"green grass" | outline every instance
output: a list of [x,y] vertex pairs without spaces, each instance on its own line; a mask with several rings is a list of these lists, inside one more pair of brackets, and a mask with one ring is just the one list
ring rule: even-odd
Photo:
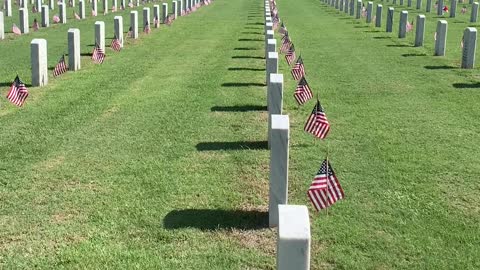
[[[213,4],[175,22],[172,27],[164,27],[127,44],[118,54],[107,48],[107,59],[103,65],[94,65],[85,54],[81,70],[50,79],[49,86],[30,89],[30,97],[22,109],[0,100],[0,268],[221,269],[275,269],[275,230],[266,228],[269,152],[265,149],[266,125],[263,47],[263,1],[252,0],[232,1],[216,0]],[[279,9],[297,49],[304,59],[310,86],[319,95],[333,129],[325,141],[317,142],[303,132],[303,125],[313,106],[313,101],[298,109],[292,96],[295,84],[283,59],[280,68],[285,76],[284,110],[291,120],[289,203],[310,205],[305,193],[328,148],[332,164],[345,190],[346,199],[333,206],[327,214],[311,212],[312,236],[312,269],[474,269],[480,267],[479,210],[479,151],[478,70],[460,70],[460,41],[466,18],[450,20],[446,57],[433,57],[434,18],[427,17],[426,47],[414,49],[412,33],[404,41],[396,38],[397,22],[391,35],[313,0],[279,1]],[[48,38],[49,67],[53,67],[66,48],[67,30],[71,27],[80,27],[82,54],[91,53],[95,20],[103,20],[101,16],[79,22],[75,21],[0,42],[0,95],[4,97],[17,71],[26,84],[30,82],[30,41],[34,38]],[[113,15],[106,15],[106,37],[113,37]],[[128,10],[123,13],[126,31],[129,24]]]

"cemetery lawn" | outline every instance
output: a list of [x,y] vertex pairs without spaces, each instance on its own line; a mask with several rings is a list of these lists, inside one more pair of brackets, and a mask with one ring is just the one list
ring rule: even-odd
[[[34,38],[46,38],[48,42],[48,64],[52,68],[66,48],[68,27],[79,27],[81,34],[82,70],[49,79],[49,86],[29,89],[31,94],[23,108],[17,108],[0,98],[0,268],[185,269],[275,269],[276,230],[267,228],[269,152],[266,148],[266,96],[264,82],[263,0],[217,0],[212,4],[178,20],[170,27],[163,26],[135,41],[128,40],[125,49],[116,54],[109,47],[104,65],[93,65],[89,59],[94,40],[94,22],[104,16],[73,22],[70,8],[68,25],[56,25],[49,29],[0,41],[0,95],[5,96],[17,72],[26,83],[30,83],[30,41]],[[480,184],[478,180],[480,150],[478,145],[480,125],[478,70],[459,70],[461,33],[468,23],[467,14],[449,21],[447,57],[432,57],[436,15],[428,14],[425,48],[413,48],[413,32],[402,42],[396,38],[398,19],[391,35],[365,24],[314,0],[278,0],[280,16],[285,21],[297,51],[304,59],[309,85],[318,94],[332,127],[326,141],[316,141],[303,131],[303,126],[314,105],[312,101],[297,109],[292,95],[295,86],[282,55],[280,70],[285,75],[284,112],[290,116],[291,125],[289,187],[289,204],[307,204],[311,210],[312,246],[312,269],[480,269]],[[314,213],[305,192],[328,150],[331,162],[347,196],[326,212]],[[108,47],[113,35],[113,16],[110,12],[105,18]],[[128,9],[124,14],[124,31],[129,29]]]

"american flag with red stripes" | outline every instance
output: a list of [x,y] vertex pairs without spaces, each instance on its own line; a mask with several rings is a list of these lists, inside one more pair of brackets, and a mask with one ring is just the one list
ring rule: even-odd
[[105,54],[103,50],[100,48],[98,44],[95,44],[95,46],[92,55],[92,60],[95,62],[93,63],[102,64],[105,58]]
[[146,23],[143,30],[144,33],[149,34],[151,33],[151,29],[149,23],[150,22],[146,22]]
[[296,81],[300,80],[301,78],[305,76],[305,72],[303,60],[300,55],[297,59],[295,64],[291,71],[291,73],[293,77]]
[[37,20],[35,17],[33,24],[32,28],[33,28],[34,31],[38,31],[39,29],[39,25]]
[[17,24],[13,24],[12,28],[12,32],[17,35],[21,35],[21,30],[15,25]]
[[282,22],[279,30],[278,31],[280,34],[285,35],[287,33],[287,29],[283,22]]
[[288,52],[289,49],[292,44],[292,43],[288,34],[288,32],[287,31],[283,37],[282,36],[281,42],[282,40],[282,45],[279,52],[284,53]]
[[295,50],[293,43],[291,43],[291,45],[285,56],[285,58],[289,66],[290,66],[293,61],[294,61],[296,57]]
[[119,40],[115,34],[114,36],[111,43],[110,47],[115,51],[117,51],[117,52],[121,50],[121,45]]
[[158,16],[154,16],[153,23],[155,28],[161,27],[160,26],[160,20],[159,22]]
[[317,211],[324,209],[332,205],[339,200],[344,199],[344,192],[338,180],[332,167],[326,158],[325,159],[311,184],[307,193],[310,200]]
[[305,104],[308,100],[310,100],[313,96],[312,92],[309,86],[307,81],[306,81],[305,77],[302,77],[302,78],[297,85],[296,89],[294,93],[294,97],[298,104],[301,105]]
[[325,113],[318,99],[317,102],[314,108],[305,125],[304,130],[305,131],[312,134],[313,135],[318,138],[323,139],[326,137],[330,129],[330,125],[328,121]]
[[7,96],[7,99],[14,104],[20,107],[24,104],[25,101],[28,96],[29,95],[28,90],[23,82],[19,80],[18,74],[12,84]]
[[60,75],[66,72],[67,72],[68,69],[65,62],[65,58],[63,54],[59,61],[55,67],[53,71],[53,76],[55,77]]
[[58,15],[54,15],[52,18],[53,22],[55,23],[59,23],[60,21],[60,19]]

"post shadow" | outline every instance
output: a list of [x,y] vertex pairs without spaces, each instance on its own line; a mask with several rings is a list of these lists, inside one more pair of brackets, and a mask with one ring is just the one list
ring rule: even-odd
[[208,209],[185,209],[181,210],[172,210],[164,217],[163,222],[164,228],[170,230],[188,228],[194,228],[206,231],[224,229],[258,230],[259,229],[268,228],[268,212],[238,210]]
[[260,111],[266,111],[267,109],[267,107],[266,106],[256,105],[237,105],[235,106],[213,106],[211,109],[212,112],[241,112]]
[[217,151],[226,150],[224,151],[231,150],[268,150],[268,141],[237,141],[235,142],[202,142],[197,144],[196,147],[197,151]]

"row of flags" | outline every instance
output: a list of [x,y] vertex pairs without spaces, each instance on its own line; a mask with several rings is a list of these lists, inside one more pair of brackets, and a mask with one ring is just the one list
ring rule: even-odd
[[[281,36],[281,40],[280,53],[285,54],[285,59],[289,67],[291,67],[291,72],[292,78],[298,83],[294,92],[294,98],[298,105],[303,105],[313,98],[313,93],[307,81],[305,67],[301,54],[297,58],[295,48],[284,22],[280,22],[275,0],[270,0],[271,11],[273,27]],[[329,161],[328,157],[323,161],[319,170],[316,174],[307,192],[307,195],[312,204],[317,211],[327,208],[339,200],[344,199],[344,192]],[[304,127],[304,131],[319,139],[325,139],[330,130],[330,124],[317,96],[317,100],[311,113],[308,118]]]
[[[17,75],[13,82],[7,95],[8,100],[17,106],[22,107],[29,94],[28,90],[24,83],[20,79],[18,75]],[[93,50],[91,58],[94,63],[98,64],[102,64],[106,57],[105,51],[96,43]],[[52,76],[57,77],[67,72],[68,70],[64,54],[63,54],[54,68]],[[115,34],[110,45],[111,49],[117,52],[121,51],[121,42]],[[204,2],[196,5],[182,14],[187,15],[196,10],[203,5],[209,5],[212,0],[205,0]],[[175,19],[175,15],[170,15],[164,20],[164,24],[171,25]],[[151,29],[148,21],[144,26],[143,32],[147,34],[151,34]],[[12,29],[14,33],[20,35],[21,33],[20,29],[14,24]],[[132,37],[132,30],[131,26],[126,36]],[[154,25],[159,24],[159,20],[155,15],[154,21]],[[79,18],[78,14],[74,12],[74,16]],[[34,23],[37,23],[37,30],[38,28],[38,24],[35,18]]]

